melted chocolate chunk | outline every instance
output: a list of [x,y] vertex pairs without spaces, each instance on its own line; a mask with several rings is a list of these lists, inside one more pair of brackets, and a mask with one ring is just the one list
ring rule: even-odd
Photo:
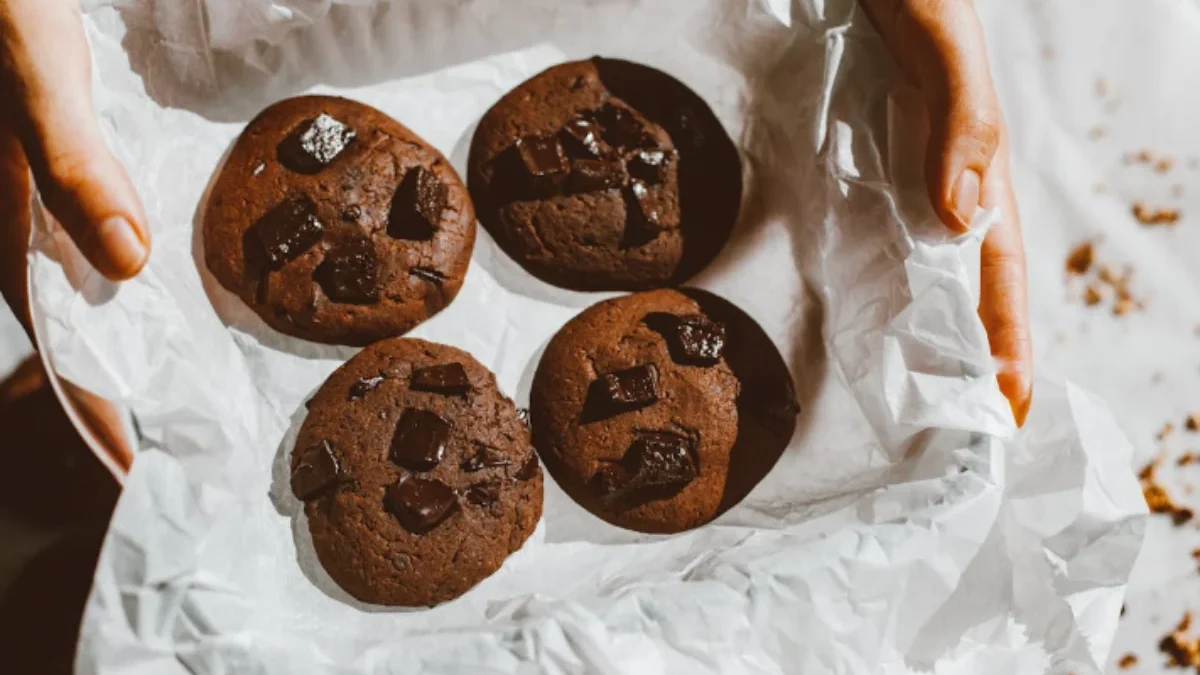
[[594,113],[584,112],[567,122],[562,129],[560,135],[564,148],[569,156],[576,159],[601,159],[610,154],[612,150],[602,138],[603,130],[595,118]]
[[302,501],[308,501],[318,496],[336,483],[339,473],[339,463],[329,442],[324,440],[303,450],[299,456],[299,460],[291,474],[291,484],[294,495]]
[[631,368],[604,374],[600,378],[602,389],[608,404],[613,407],[638,407],[648,405],[658,400],[658,374],[656,366],[652,364],[644,364]]
[[370,304],[378,301],[377,272],[377,261],[373,245],[369,241],[363,240],[349,243],[330,250],[326,255],[324,260],[315,272],[314,276],[328,297],[335,302],[351,304]]
[[277,148],[277,158],[286,168],[299,173],[316,173],[333,161],[349,144],[355,137],[355,131],[336,119],[326,114],[321,114],[315,118],[304,122],[287,137]]
[[621,187],[626,181],[627,177],[623,164],[618,160],[600,160],[579,159],[571,161],[571,172],[567,181],[567,189],[571,192],[592,192]]
[[603,467],[592,479],[593,488],[598,491],[607,506],[611,508],[630,508],[649,501],[673,496],[698,476],[698,469],[693,454],[695,440],[672,432],[662,431],[638,431],[636,437],[619,464]]
[[410,388],[423,391],[428,391],[450,396],[457,396],[464,395],[471,390],[471,383],[463,366],[459,363],[446,363],[415,370],[410,380]]
[[254,225],[254,230],[268,266],[272,269],[278,270],[319,242],[323,235],[324,227],[315,214],[315,204],[306,195],[289,199],[274,207]]
[[626,215],[625,230],[622,243],[623,248],[635,248],[655,239],[665,229],[662,224],[662,211],[656,195],[651,192],[644,181],[632,179],[624,192]]
[[399,239],[416,240],[428,240],[432,239],[447,204],[447,189],[435,173],[423,167],[415,167],[406,173],[392,199],[387,229],[389,236]]
[[399,418],[390,447],[390,460],[396,464],[413,471],[424,472],[435,468],[444,457],[452,426],[450,422],[435,413],[422,409],[406,408]]
[[536,454],[531,453],[529,457],[521,466],[514,475],[517,480],[526,481],[533,479],[537,475],[539,463]]
[[718,362],[723,352],[726,339],[726,329],[724,323],[711,321],[701,315],[678,317],[674,328],[670,334],[672,355],[681,362],[702,365],[712,365]]
[[510,460],[501,454],[496,449],[476,443],[476,453],[461,463],[461,469],[466,472],[471,473],[477,472],[487,468],[493,468],[511,465]]
[[348,396],[349,400],[357,400],[361,399],[368,393],[376,389],[386,378],[382,375],[378,375],[371,377],[358,379],[351,387]]
[[447,277],[439,271],[431,268],[419,266],[414,266],[408,271],[411,275],[419,278],[439,286],[445,283]]
[[666,179],[666,169],[669,155],[668,151],[660,149],[645,149],[637,152],[628,160],[627,167],[630,176],[650,185],[662,184]]
[[656,487],[687,484],[696,478],[698,473],[695,461],[692,455],[694,440],[669,431],[639,431],[621,463],[626,469],[641,479],[643,486]]
[[561,144],[557,138],[541,136],[528,136],[517,139],[516,144],[516,149],[526,172],[531,179],[541,179],[552,178],[567,171],[567,160]]
[[384,506],[400,523],[406,529],[415,534],[426,534],[452,515],[459,507],[457,496],[452,488],[441,481],[434,479],[424,479],[412,476],[406,476],[385,489]]
[[356,204],[354,205],[350,205],[342,209],[339,214],[341,219],[346,222],[357,222],[362,214],[362,208]]
[[623,107],[616,106],[609,103],[601,109],[598,116],[603,129],[603,136],[605,141],[622,151],[653,145],[653,139],[647,127],[637,117],[633,112]]
[[490,509],[498,503],[500,495],[500,484],[493,482],[488,483],[477,483],[470,486],[467,490],[465,496],[468,502],[474,505]]

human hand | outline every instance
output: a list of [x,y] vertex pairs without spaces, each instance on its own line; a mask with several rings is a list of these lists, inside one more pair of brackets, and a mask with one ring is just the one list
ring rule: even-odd
[[[122,280],[138,274],[149,256],[149,234],[141,204],[128,176],[106,146],[92,108],[90,54],[75,0],[5,0],[0,3],[0,292],[30,333],[26,261],[29,236],[30,171],[45,204],[95,268],[109,279]],[[111,404],[78,389],[66,386],[76,408],[96,439],[123,465],[128,459],[128,447],[120,433],[119,421]]]
[[1025,260],[1019,218],[1011,180],[1006,130],[992,82],[983,34],[971,0],[861,0],[861,4],[910,82],[920,90],[928,115],[930,135],[926,164],[926,179],[933,208],[947,226],[956,231],[965,231],[977,206],[1000,209],[1002,220],[991,228],[982,246],[980,316],[987,331],[992,353],[1000,365],[999,385],[1011,406],[1018,424],[1023,424],[1030,405],[1032,389],[1032,350],[1028,317]]

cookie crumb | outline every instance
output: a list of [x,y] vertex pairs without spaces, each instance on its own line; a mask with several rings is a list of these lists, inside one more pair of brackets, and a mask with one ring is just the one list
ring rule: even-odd
[[1191,623],[1191,613],[1185,613],[1182,619],[1173,631],[1162,638],[1159,645],[1160,650],[1169,657],[1168,666],[1175,667],[1200,667],[1200,640],[1187,637],[1186,633]]
[[1141,307],[1138,304],[1132,300],[1127,298],[1119,298],[1113,308],[1113,314],[1116,316],[1123,316]]
[[1147,226],[1160,225],[1173,225],[1177,223],[1181,216],[1181,212],[1179,209],[1167,208],[1155,208],[1147,206],[1143,201],[1137,201],[1132,205],[1131,210],[1134,217],[1142,224]]
[[1185,420],[1185,427],[1188,431],[1193,432],[1200,431],[1200,415],[1194,414],[1189,414]]
[[1168,173],[1174,164],[1174,159],[1170,157],[1164,157],[1157,160],[1154,165],[1154,170],[1159,173]]
[[1163,426],[1156,434],[1156,440],[1161,441],[1163,440],[1173,432],[1175,427],[1172,423],[1168,422],[1163,425]]
[[1193,519],[1194,513],[1192,509],[1178,505],[1155,479],[1155,473],[1162,458],[1158,458],[1147,464],[1139,473],[1139,478],[1148,507],[1151,512],[1168,515],[1176,526],[1182,526]]
[[1090,270],[1094,261],[1094,248],[1092,242],[1085,242],[1075,247],[1069,254],[1066,261],[1066,268],[1069,273],[1078,275],[1085,274]]
[[1138,663],[1138,657],[1132,653],[1128,653],[1122,656],[1118,662],[1118,667],[1122,669],[1129,669]]
[[1104,298],[1096,286],[1090,285],[1085,289],[1084,300],[1085,304],[1089,306],[1094,306],[1099,304]]
[[1186,466],[1200,461],[1200,455],[1194,452],[1187,452],[1178,458],[1176,462],[1177,466]]

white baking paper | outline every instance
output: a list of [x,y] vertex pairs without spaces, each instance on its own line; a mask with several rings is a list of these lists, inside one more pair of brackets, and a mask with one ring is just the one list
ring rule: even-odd
[[[132,0],[84,5],[95,62],[96,112],[146,202],[156,246],[146,273],[117,288],[90,273],[52,223],[43,221],[31,259],[38,332],[62,375],[132,410],[141,445],[103,551],[82,632],[77,666],[83,673],[938,673],[1095,673],[1108,654],[1128,573],[1141,540],[1144,503],[1128,468],[1130,448],[1104,404],[1070,383],[1041,381],[1027,429],[1018,433],[997,384],[976,306],[979,244],[992,214],[981,213],[971,233],[952,240],[924,206],[918,145],[896,111],[897,81],[886,53],[851,0],[418,0],[389,2]],[[196,228],[205,190],[227,148],[250,116],[277,98],[308,91],[337,93],[380,107],[443,150],[462,173],[474,122],[500,94],[550,64],[595,53],[639,60],[675,74],[707,99],[743,150],[748,190],[740,224],[721,256],[694,281],[745,308],[773,338],[793,372],[803,408],[796,436],[779,464],[748,498],[713,524],[673,538],[632,535],[586,514],[548,481],[544,519],[534,537],[495,575],[458,600],[431,610],[399,611],[360,605],[335,587],[315,562],[282,469],[307,396],[354,351],[305,343],[271,332],[204,270]],[[466,349],[495,371],[502,387],[524,404],[540,348],[565,320],[603,296],[557,290],[527,277],[482,234],[459,299],[414,334]]]

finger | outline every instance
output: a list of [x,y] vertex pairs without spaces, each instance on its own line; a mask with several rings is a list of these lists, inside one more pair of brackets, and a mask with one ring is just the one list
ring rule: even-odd
[[8,0],[0,5],[0,67],[6,75],[0,86],[0,99],[7,98],[5,115],[19,137],[44,202],[94,266],[107,277],[117,280],[133,277],[144,265],[149,255],[149,236],[140,202],[124,170],[108,149],[93,113],[90,86],[90,59],[76,3],[65,0]]
[[30,211],[31,185],[28,166],[25,162],[22,150],[16,138],[0,128],[0,293],[32,339],[27,290],[27,272],[26,255],[30,233]]
[[966,229],[980,203],[984,182],[1002,136],[1002,118],[994,90],[981,28],[970,0],[864,0],[864,7],[906,74],[922,92],[929,115],[931,136],[926,168],[926,177],[932,205],[945,224],[958,232]]
[[988,335],[991,351],[1000,368],[998,379],[1001,390],[1009,401],[1018,424],[1022,426],[1028,413],[1032,397],[1033,368],[1032,363],[1032,344],[1029,325],[1025,258],[1018,211],[1009,176],[1007,147],[1001,145],[982,190],[982,203],[987,208],[999,208],[1002,219],[989,232],[983,244],[981,255],[981,288],[979,313]]

